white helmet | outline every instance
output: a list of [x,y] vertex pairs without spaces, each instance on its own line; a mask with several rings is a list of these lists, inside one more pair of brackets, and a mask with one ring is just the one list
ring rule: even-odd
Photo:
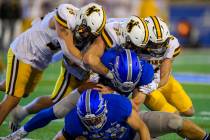
[[76,24],[79,28],[78,29],[79,32],[82,32],[84,30],[84,26],[83,27],[80,25],[84,25],[89,28],[88,30],[94,35],[96,35],[96,36],[100,34],[102,30],[105,26],[106,20],[106,15],[104,10],[103,7],[95,3],[89,3],[80,9],[77,16]]
[[74,29],[76,25],[76,14],[79,9],[76,7],[70,4],[61,4],[61,6],[60,4],[58,8],[57,8],[55,16],[54,16],[56,21],[66,28],[70,29]]
[[166,23],[160,18],[156,16],[151,16],[147,18],[145,18],[145,22],[147,23],[149,31],[149,41],[146,48],[147,48],[150,53],[153,57],[162,57],[165,53],[167,49],[168,44],[170,40],[170,34],[169,29]]
[[163,43],[169,38],[170,34],[169,29],[166,23],[160,18],[156,16],[152,16],[145,18],[145,22],[147,23],[149,31],[149,40],[154,43]]
[[[136,16],[131,16],[130,19],[129,17],[125,23],[123,23],[123,30],[125,41],[125,45],[129,45],[131,44],[138,47],[145,47],[148,41],[149,37],[148,27],[147,26],[143,19],[140,18]],[[129,46],[124,46],[127,47]]]

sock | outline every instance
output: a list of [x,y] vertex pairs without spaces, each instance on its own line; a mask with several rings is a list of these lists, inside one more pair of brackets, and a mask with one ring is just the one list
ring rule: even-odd
[[55,115],[54,116],[53,107],[49,107],[51,108],[45,109],[41,111],[37,114],[31,119],[23,126],[25,131],[30,132],[38,128],[41,128],[45,126],[49,123],[50,123],[51,120],[57,119]]

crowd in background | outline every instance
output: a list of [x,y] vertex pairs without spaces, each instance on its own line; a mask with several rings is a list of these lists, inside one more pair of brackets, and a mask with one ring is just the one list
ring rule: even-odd
[[[55,8],[62,3],[70,3],[78,7],[80,7],[88,3],[93,1],[104,6],[108,17],[127,17],[130,15],[137,15],[144,18],[144,17],[156,15],[162,17],[166,22],[170,20],[169,26],[172,32],[172,33],[176,32],[178,37],[182,42],[180,43],[184,44],[184,40],[189,47],[199,46],[198,44],[200,38],[209,43],[208,39],[205,40],[205,38],[199,36],[199,32],[204,29],[210,37],[210,29],[208,33],[208,27],[204,25],[205,28],[200,28],[202,21],[198,20],[193,20],[199,18],[197,17],[192,18],[187,15],[183,18],[189,17],[189,21],[187,20],[179,22],[182,17],[182,13],[180,13],[179,18],[176,13],[180,11],[180,9],[176,9],[176,5],[171,8],[171,1],[167,0],[0,0],[0,74],[3,70],[3,65],[1,62],[2,56],[6,59],[6,53],[9,45],[16,36],[23,32],[30,27],[33,19],[44,16],[47,13],[51,11]],[[210,11],[206,6],[207,12],[203,12],[206,17],[210,16]],[[193,23],[197,25],[200,29],[194,27]],[[189,11],[190,16],[195,16],[190,13],[194,13]],[[198,12],[193,12],[196,14],[198,15]],[[209,22],[210,19],[206,18]],[[203,7],[207,5],[205,3]],[[172,1],[176,1],[178,0],[174,0]],[[189,7],[192,9],[190,5]],[[172,10],[175,9],[175,11]]]

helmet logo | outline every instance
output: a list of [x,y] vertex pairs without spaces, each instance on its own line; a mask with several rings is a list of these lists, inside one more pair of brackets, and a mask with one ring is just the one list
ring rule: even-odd
[[68,7],[67,9],[70,14],[75,15],[75,13],[73,9]]
[[86,15],[89,16],[94,12],[100,12],[100,8],[99,10],[96,6],[91,6],[93,7],[89,7],[86,12]]
[[138,25],[140,23],[138,21],[130,20],[128,24],[127,25],[127,31],[130,33],[133,27]]

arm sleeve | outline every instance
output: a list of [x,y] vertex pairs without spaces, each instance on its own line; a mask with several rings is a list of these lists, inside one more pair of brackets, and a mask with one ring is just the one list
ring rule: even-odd
[[53,110],[56,117],[58,118],[62,118],[75,107],[78,100],[80,96],[80,94],[77,90],[76,88],[74,91],[73,91],[60,101],[53,106]]
[[181,49],[178,39],[172,36],[170,40],[168,45],[168,49],[166,51],[164,55],[164,58],[168,58],[171,59],[172,57],[172,59],[179,55],[181,51]]
[[53,108],[51,107],[52,108],[45,109],[41,111],[31,119],[24,125],[24,130],[28,132],[30,132],[36,129],[41,128],[47,125],[47,123],[48,125],[50,121],[57,119],[53,112]]

